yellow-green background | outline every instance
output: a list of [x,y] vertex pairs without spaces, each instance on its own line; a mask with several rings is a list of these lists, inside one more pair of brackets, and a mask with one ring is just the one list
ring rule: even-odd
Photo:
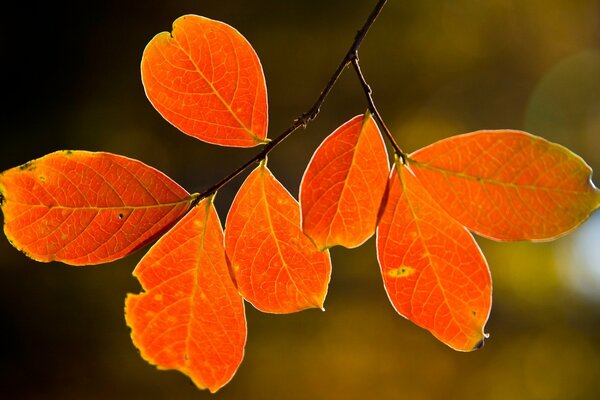
[[[233,381],[212,398],[227,399],[600,399],[600,214],[575,233],[552,243],[495,243],[479,239],[491,267],[494,283],[493,310],[486,330],[492,335],[483,350],[466,354],[454,352],[395,313],[388,302],[379,276],[373,238],[357,250],[333,249],[333,273],[324,313],[316,310],[281,316],[262,314],[247,306],[249,332],[245,359]],[[3,8],[0,73],[1,120],[0,171],[58,149],[104,150],[137,158],[167,173],[190,191],[202,191],[255,153],[257,149],[227,149],[205,144],[178,132],[155,112],[145,97],[139,76],[139,63],[144,46],[156,32],[170,29],[171,22],[181,14],[194,13],[225,21],[240,30],[255,47],[265,70],[269,95],[270,137],[277,136],[313,103],[376,1],[276,0],[164,1],[81,2],[68,4],[20,2]],[[600,2],[596,0],[390,1],[362,46],[361,63],[383,117],[404,149],[410,151],[450,135],[486,128],[509,128],[526,130],[567,146],[580,155],[595,169],[600,171]],[[0,399],[209,399],[178,372],[160,372],[142,360],[132,345],[122,312],[126,293],[140,290],[131,272],[144,251],[108,266],[80,267],[35,263],[13,249],[2,235],[0,245]],[[336,127],[367,107],[354,75],[349,70],[334,90],[317,120],[282,144],[270,157],[269,166],[295,196],[304,168],[317,144]],[[220,191],[217,203],[222,220],[242,178]]]

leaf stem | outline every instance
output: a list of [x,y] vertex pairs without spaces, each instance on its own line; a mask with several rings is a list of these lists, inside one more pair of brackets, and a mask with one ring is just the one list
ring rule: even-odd
[[372,94],[372,90],[365,78],[360,66],[358,54],[358,51],[352,59],[352,65],[363,89],[368,105],[368,109],[373,116],[376,122],[384,133],[394,149],[395,153],[401,160],[402,164],[406,165],[407,161],[407,155],[402,150],[385,124],[374,102]]
[[[291,126],[278,136],[269,142],[264,146],[263,150],[241,165],[228,175],[210,187],[199,194],[194,200],[193,206],[203,199],[209,196],[227,184],[252,165],[265,159],[272,150],[290,135],[301,127],[306,128],[309,122],[315,119],[327,97],[346,68],[351,64],[358,61],[358,51],[366,35],[380,13],[387,0],[379,0],[361,28],[357,33],[351,46],[315,102],[310,109],[294,120]],[[382,123],[381,119],[376,111],[370,110],[376,117]],[[400,152],[401,156],[404,162],[404,153]],[[399,147],[396,145],[394,150],[399,151]]]

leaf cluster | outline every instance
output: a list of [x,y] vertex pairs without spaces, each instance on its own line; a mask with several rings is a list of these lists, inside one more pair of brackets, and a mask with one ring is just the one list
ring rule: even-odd
[[[410,154],[403,152],[381,119],[358,60],[358,48],[385,2],[379,2],[314,106],[281,135],[269,141],[267,92],[261,64],[252,46],[238,31],[224,23],[189,14],[176,20],[171,33],[161,32],[148,43],[142,59],[142,78],[147,97],[160,114],[183,133],[212,144],[236,147],[264,146],[258,154],[202,194],[190,194],[165,174],[139,161],[106,152],[60,151],[0,173],[0,197],[8,241],[28,256],[41,262],[58,261],[73,265],[89,265],[116,261],[158,238],[133,271],[145,291],[127,296],[125,314],[133,341],[145,360],[163,369],[177,369],[190,377],[197,386],[215,392],[233,377],[243,358],[247,331],[243,300],[266,313],[289,313],[311,308],[323,308],[331,273],[330,247],[356,248],[376,233],[378,258],[384,287],[395,310],[455,350],[470,351],[481,347],[487,335],[483,329],[490,313],[492,285],[488,265],[471,232],[496,240],[551,240],[572,231],[600,206],[600,193],[591,182],[591,170],[584,161],[566,148],[527,133],[513,130],[479,131],[444,139]],[[289,135],[314,119],[338,77],[351,64],[366,96],[367,112],[349,119],[327,137],[315,151],[303,177],[297,201],[267,167],[267,154]],[[254,165],[231,205],[224,230],[212,203],[220,187]],[[394,152],[391,167],[384,137]]]

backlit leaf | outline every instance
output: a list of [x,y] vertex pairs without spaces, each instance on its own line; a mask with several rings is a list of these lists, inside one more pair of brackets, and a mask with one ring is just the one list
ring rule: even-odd
[[301,231],[299,204],[274,177],[263,162],[246,179],[235,198],[227,217],[225,235],[225,246],[240,293],[259,310],[274,313],[287,313],[314,307],[322,308],[330,278],[331,266],[328,251],[319,251],[308,237]]
[[149,43],[144,52],[141,65],[142,79],[149,100],[163,117],[184,133],[210,143],[227,146],[250,147],[264,142],[267,134],[267,99],[265,81],[260,62],[253,48],[239,32],[225,23],[194,15],[185,15],[174,21],[172,33],[166,32],[159,33]]
[[479,131],[442,140],[415,152],[410,157],[411,168],[422,183],[444,209],[454,218],[471,230],[486,237],[499,240],[549,240],[565,234],[579,226],[600,204],[600,193],[592,184],[590,167],[579,157],[564,147],[524,132],[507,130]]
[[55,260],[74,265],[97,264],[112,261],[126,256],[164,232],[187,212],[193,199],[185,190],[162,173],[136,160],[112,154],[81,151],[59,151],[6,171],[0,174],[0,192],[5,223],[4,232],[14,246],[35,260],[46,262]]
[[246,338],[246,324],[243,301],[233,284],[228,267],[223,246],[223,232],[211,199],[205,199],[154,245],[139,263],[134,272],[145,291],[138,295],[129,295],[126,302],[126,320],[132,331],[131,335],[143,358],[162,369],[177,369],[190,377],[198,387],[215,392],[229,381],[235,373],[243,358]]
[[300,188],[300,199],[303,231],[322,249],[340,245],[350,248],[358,246],[370,237],[375,231],[379,206],[386,186],[389,169],[387,154],[383,140],[376,124],[370,114],[355,117],[341,126],[324,140],[313,156],[305,172]]
[[486,335],[483,330],[491,309],[491,278],[486,262],[471,234],[444,211],[406,167],[397,162],[390,178],[386,203],[377,231],[378,258],[385,288],[389,298],[397,312],[422,327],[429,330],[435,337],[456,350],[469,351],[480,348]]

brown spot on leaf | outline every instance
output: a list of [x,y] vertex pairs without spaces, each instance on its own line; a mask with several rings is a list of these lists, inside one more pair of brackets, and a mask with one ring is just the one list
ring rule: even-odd
[[33,161],[29,161],[19,166],[19,170],[24,171],[33,171],[36,167],[35,168],[35,164]]
[[416,272],[415,268],[409,266],[403,265],[401,267],[394,269],[390,269],[387,273],[388,276],[394,278],[401,278],[409,276]]

